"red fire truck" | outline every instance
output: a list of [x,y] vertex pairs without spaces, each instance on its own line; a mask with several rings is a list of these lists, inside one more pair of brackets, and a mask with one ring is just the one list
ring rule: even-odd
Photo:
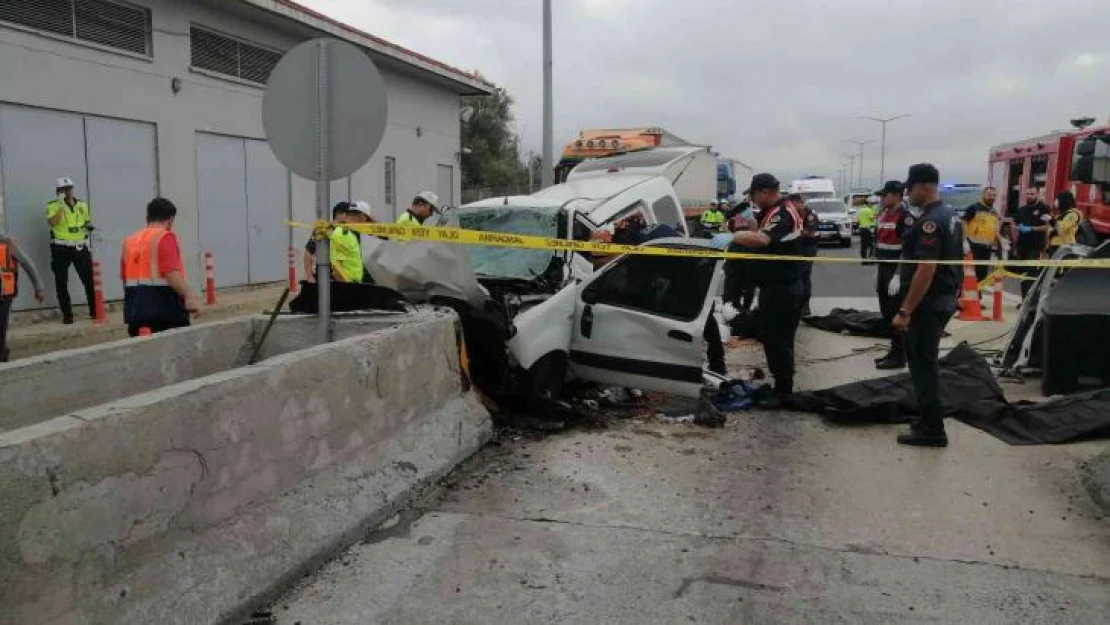
[[989,182],[999,190],[999,209],[1005,216],[1020,205],[1022,189],[1037,188],[1046,203],[1051,204],[1058,192],[1069,190],[1075,195],[1079,208],[1088,216],[1095,231],[1104,237],[1110,236],[1110,126],[1090,128],[1094,121],[1091,117],[1072,121],[1075,131],[1060,131],[1047,135],[991,148],[989,158]]

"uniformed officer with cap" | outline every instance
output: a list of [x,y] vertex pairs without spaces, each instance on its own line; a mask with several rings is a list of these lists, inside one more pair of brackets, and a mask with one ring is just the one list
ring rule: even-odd
[[[753,262],[752,276],[759,287],[758,307],[759,338],[763,345],[769,369],[775,380],[775,395],[761,405],[768,408],[781,407],[783,398],[793,392],[795,338],[805,300],[804,283],[804,263],[797,261],[760,261]],[[742,231],[734,233],[734,242],[741,247],[760,250],[763,254],[798,256],[802,254],[802,219],[795,207],[780,196],[780,183],[773,175],[764,173],[753,177],[751,188],[752,203],[761,210],[760,228],[756,231]]]
[[917,164],[910,168],[906,186],[911,204],[921,208],[921,215],[904,240],[903,260],[920,261],[901,265],[901,278],[905,296],[892,324],[895,331],[905,332],[905,348],[919,410],[919,417],[912,423],[910,431],[898,436],[898,444],[933,447],[947,447],[948,441],[944,428],[939,391],[939,343],[948,322],[956,310],[962,270],[958,264],[941,265],[931,261],[960,261],[962,254],[963,232],[959,217],[941,201],[939,190],[939,172],[932,164]]
[[[876,193],[880,198],[882,212],[878,218],[874,248],[876,260],[891,261],[901,259],[904,247],[904,240],[913,227],[916,219],[904,203],[904,185],[898,181],[889,181]],[[904,291],[897,276],[899,266],[892,262],[879,262],[877,270],[876,292],[878,296],[880,311],[887,325],[892,322],[901,304]],[[875,361],[878,370],[902,369],[907,365],[903,342],[904,337],[899,333],[894,333],[888,353]]]

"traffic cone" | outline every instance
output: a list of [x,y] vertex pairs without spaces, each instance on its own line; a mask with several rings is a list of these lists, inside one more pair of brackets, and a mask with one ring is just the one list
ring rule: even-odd
[[964,270],[964,275],[962,284],[958,318],[965,321],[983,321],[982,310],[977,279],[975,273],[972,254],[965,255]]
[[148,337],[152,335],[152,329],[144,326],[139,329],[138,336],[141,337]]

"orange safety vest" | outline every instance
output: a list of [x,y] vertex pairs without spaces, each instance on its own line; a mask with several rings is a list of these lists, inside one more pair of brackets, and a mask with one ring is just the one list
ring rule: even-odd
[[160,275],[158,264],[158,247],[162,239],[168,231],[160,226],[149,226],[125,238],[122,247],[123,260],[122,267],[122,278],[125,287],[155,286],[169,286],[168,282]]
[[18,267],[17,261],[11,253],[10,246],[6,243],[0,242],[0,297],[7,299],[15,297],[17,285]]

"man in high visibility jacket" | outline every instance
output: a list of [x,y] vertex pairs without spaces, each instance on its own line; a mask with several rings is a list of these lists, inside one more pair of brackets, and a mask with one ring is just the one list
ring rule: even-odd
[[708,236],[720,232],[726,220],[724,211],[728,209],[728,201],[721,201],[721,207],[715,204],[712,205],[703,212],[700,218],[700,222],[703,229]]
[[[307,283],[316,283],[316,263],[315,259],[316,249],[315,233],[307,242],[303,254],[303,265]],[[342,224],[346,222],[350,208],[350,202],[342,201],[333,206],[331,224]]]
[[330,262],[333,278],[336,282],[363,282],[364,268],[359,237],[357,233],[341,225],[331,229],[329,235],[329,246]]
[[6,337],[10,313],[13,301],[18,296],[18,284],[19,268],[22,264],[33,285],[35,299],[41,304],[44,300],[43,285],[36,269],[30,258],[26,256],[16,243],[15,239],[0,233],[0,362],[8,362],[9,356],[9,351],[6,345]]
[[91,250],[89,244],[89,235],[93,228],[91,224],[91,211],[88,204],[74,196],[74,183],[68,176],[57,179],[56,188],[57,198],[46,204],[45,215],[51,230],[51,267],[54,273],[57,299],[65,324],[73,324],[72,304],[68,289],[69,267],[73,265],[84,287],[91,317],[95,317]]
[[123,240],[121,258],[121,277],[124,287],[124,318],[130,337],[138,336],[144,327],[154,333],[190,325],[190,314],[197,315],[199,298],[187,283],[178,242],[172,228],[177,212],[173,203],[163,198],[154,198],[147,206],[147,226]]
[[439,211],[439,199],[437,195],[429,191],[425,191],[417,195],[414,199],[410,208],[397,219],[396,224],[416,226],[422,225],[433,213]]
[[1001,216],[994,207],[997,197],[997,190],[993,187],[986,187],[983,192],[979,202],[965,209],[963,216],[965,234],[974,260],[981,264],[976,264],[975,271],[977,278],[980,282],[984,281],[990,273],[990,267],[985,263],[991,259],[993,253],[997,253],[1000,249]]
[[860,239],[860,257],[864,259],[872,258],[874,251],[875,232],[878,213],[875,207],[868,203],[863,205],[859,208],[856,216],[858,223]]

